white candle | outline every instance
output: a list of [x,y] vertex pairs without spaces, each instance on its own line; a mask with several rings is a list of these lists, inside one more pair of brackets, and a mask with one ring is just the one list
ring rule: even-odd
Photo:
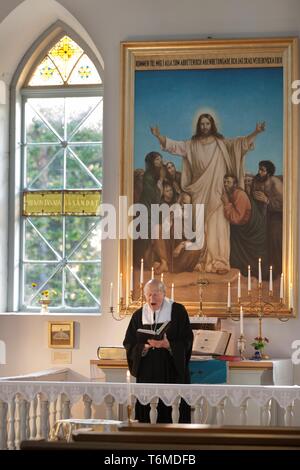
[[110,286],[110,298],[109,296],[110,300],[110,307],[113,308],[113,284],[111,281]]
[[171,286],[171,300],[174,301],[174,283],[172,283]]
[[154,267],[152,267],[151,270],[151,280],[155,279],[154,278]]
[[140,284],[143,284],[144,280],[144,262],[142,258],[141,261],[140,276]]
[[164,280],[164,273],[161,273],[161,278],[160,280],[163,284]]
[[292,282],[290,285],[290,291],[289,304],[289,308],[292,309],[293,307],[293,291]]
[[248,266],[248,290],[250,293],[251,289],[251,269],[249,264]]
[[131,371],[127,370],[126,375],[127,389],[128,401],[128,405],[131,405],[131,377],[130,372]]
[[261,258],[259,258],[258,263],[258,281],[261,285],[262,281],[262,277],[261,266]]
[[240,335],[243,335],[243,310],[242,305],[240,308]]
[[119,299],[120,301],[123,297],[123,275],[124,274],[120,273],[119,278]]
[[238,275],[238,279],[237,294],[239,300],[241,297],[241,275],[239,271]]
[[273,292],[273,279],[272,266],[270,266],[269,277],[269,291],[272,292]]
[[227,305],[228,310],[231,306],[231,286],[229,281],[228,283],[228,289],[227,304]]
[[280,299],[283,299],[283,273],[281,273],[280,284]]
[[133,266],[131,266],[130,275],[130,291],[133,291]]

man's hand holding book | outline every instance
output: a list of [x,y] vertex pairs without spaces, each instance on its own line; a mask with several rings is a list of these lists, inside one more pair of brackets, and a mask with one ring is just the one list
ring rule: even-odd
[[148,343],[150,347],[155,348],[161,348],[170,349],[170,344],[167,338],[166,333],[164,333],[163,339],[159,340],[152,339],[148,339]]

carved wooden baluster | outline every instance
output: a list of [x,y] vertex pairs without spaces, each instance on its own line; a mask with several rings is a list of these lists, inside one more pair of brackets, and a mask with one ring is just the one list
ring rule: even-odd
[[285,426],[289,427],[293,425],[294,411],[294,401],[284,409],[284,422]]
[[241,403],[240,408],[240,425],[244,426],[247,425],[248,419],[248,403],[249,399],[247,398]]
[[177,397],[172,404],[172,422],[174,423],[178,423],[179,421],[180,412],[179,407],[181,399],[181,397]]
[[271,407],[272,401],[271,399],[267,401],[266,404],[261,407],[260,412],[260,422],[262,426],[269,426],[271,421]]
[[104,400],[106,407],[106,415],[107,419],[113,419],[113,405],[115,401],[114,397],[111,395],[107,395]]
[[135,407],[137,399],[136,398],[133,394],[132,397],[132,403],[131,418],[133,420],[135,420]]
[[26,439],[30,439],[30,403],[29,401],[25,401],[25,433]]
[[87,419],[91,419],[92,415],[92,401],[89,396],[85,395],[84,396],[83,400],[84,404],[84,418]]
[[70,399],[69,401],[68,397],[64,396],[62,406],[62,419],[69,419],[71,414],[70,405]]
[[159,399],[160,398],[155,398],[150,401],[150,423],[152,424],[156,424],[157,420],[158,413],[157,408],[158,403]]
[[21,394],[17,393],[15,399],[15,415],[14,419],[15,429],[15,449],[19,450],[20,448],[20,395]]
[[14,450],[15,431],[14,424],[15,403],[15,397],[14,397],[9,401],[8,406],[8,439],[7,443],[9,451],[10,450]]
[[42,435],[44,439],[47,439],[48,438],[49,430],[49,404],[48,400],[44,399],[42,400],[41,401],[41,411],[42,431]]
[[49,423],[50,431],[49,433],[51,437],[52,435],[52,430],[54,429],[56,421],[56,399],[52,399],[54,400],[51,400],[49,408]]
[[7,405],[4,401],[0,400],[0,450],[3,450],[7,448]]
[[31,440],[35,439],[37,432],[37,426],[36,428],[37,422],[37,417],[36,413],[37,403],[37,398],[35,397],[30,401],[29,412],[29,439]]
[[27,439],[27,402],[25,399],[21,398],[20,401],[20,440],[22,441],[26,439]]
[[42,414],[41,397],[41,393],[38,393],[37,396],[36,416],[36,438],[37,440],[41,440],[43,436],[42,435]]
[[226,401],[226,397],[225,397],[218,403],[217,407],[216,420],[217,424],[221,426],[224,425],[225,415],[225,414],[224,410]]

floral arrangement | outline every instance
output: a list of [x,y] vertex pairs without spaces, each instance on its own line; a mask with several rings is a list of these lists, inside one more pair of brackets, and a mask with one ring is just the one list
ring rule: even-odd
[[[54,296],[58,294],[57,293],[54,289],[49,290],[45,289],[40,292],[41,298],[40,296],[39,302],[41,303],[44,301],[50,301],[50,295]],[[37,283],[33,282],[32,283],[31,285],[33,289],[37,288]]]
[[251,346],[255,348],[254,349],[259,351],[263,349],[267,345],[265,344],[269,343],[269,339],[266,337],[255,337],[253,343],[251,343]]

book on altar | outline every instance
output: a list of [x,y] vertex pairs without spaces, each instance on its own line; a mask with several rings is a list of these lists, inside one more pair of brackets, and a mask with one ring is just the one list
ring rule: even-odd
[[170,321],[166,321],[156,330],[139,328],[138,330],[137,328],[137,334],[138,342],[143,343],[147,343],[148,339],[161,340],[163,339],[164,335],[168,329],[171,324],[171,322]]
[[226,331],[208,330],[193,330],[194,336],[192,352],[193,355],[201,355],[220,356],[225,355],[231,337],[231,333]]

